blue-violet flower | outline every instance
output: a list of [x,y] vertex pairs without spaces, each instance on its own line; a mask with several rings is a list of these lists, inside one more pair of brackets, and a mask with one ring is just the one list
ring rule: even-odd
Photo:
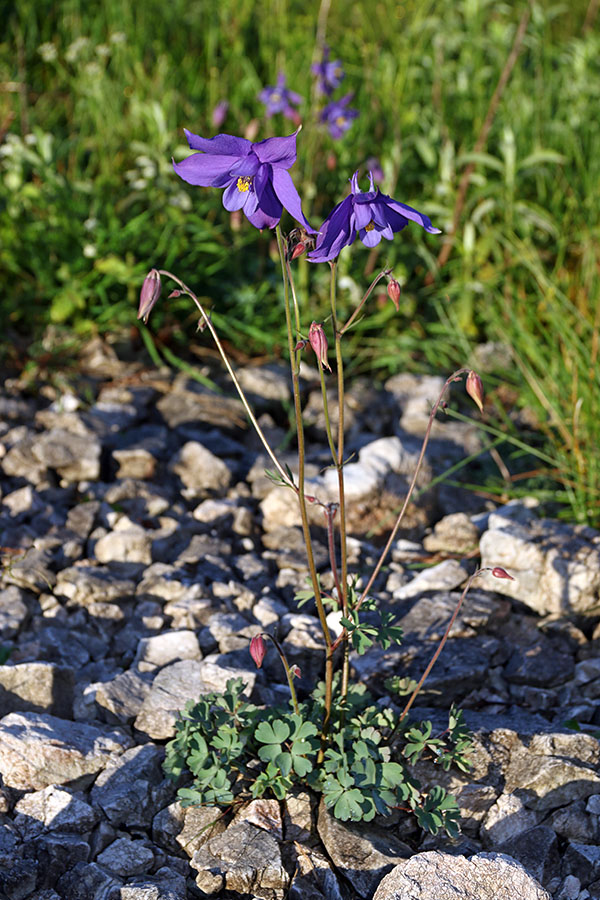
[[311,67],[312,73],[318,78],[317,85],[317,89],[321,94],[330,95],[338,87],[345,76],[345,74],[340,60],[329,60],[330,50],[329,46],[324,46],[322,59],[320,63],[314,63]]
[[336,140],[341,138],[346,131],[351,127],[352,120],[358,117],[359,111],[348,106],[353,96],[353,93],[348,93],[341,98],[333,101],[325,106],[321,112],[320,118],[321,122],[326,123],[331,137]]
[[314,252],[310,252],[307,258],[312,262],[326,262],[337,257],[342,248],[353,243],[357,235],[365,246],[371,248],[377,245],[383,237],[391,241],[393,234],[404,228],[410,220],[420,225],[429,233],[440,233],[440,229],[434,228],[429,218],[411,207],[394,200],[376,189],[370,172],[370,188],[368,192],[362,192],[358,186],[358,172],[351,177],[351,192],[330,214],[319,231]]
[[193,150],[202,151],[189,156],[180,163],[173,162],[175,172],[185,181],[194,185],[224,188],[223,205],[230,212],[241,209],[252,224],[259,229],[275,227],[279,222],[284,208],[311,234],[315,233],[302,213],[301,200],[288,171],[296,160],[296,132],[286,137],[276,137],[253,143],[247,139],[221,133],[210,139],[203,138],[185,130],[188,143]]
[[281,71],[278,75],[276,86],[268,86],[261,91],[258,99],[266,105],[266,116],[270,117],[277,113],[282,113],[287,117],[295,121],[298,119],[298,112],[292,108],[302,103],[303,99],[299,94],[286,88],[286,77]]

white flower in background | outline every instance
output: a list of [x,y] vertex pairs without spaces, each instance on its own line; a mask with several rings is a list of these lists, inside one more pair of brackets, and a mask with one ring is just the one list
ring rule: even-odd
[[55,44],[51,42],[45,42],[38,47],[38,53],[42,58],[44,62],[51,62],[56,59],[58,54],[57,49]]
[[65,53],[65,59],[70,63],[76,62],[83,50],[87,48],[90,43],[89,37],[81,36],[70,44]]
[[122,32],[113,32],[109,37],[109,42],[114,44],[125,43],[127,39],[126,33]]
[[97,249],[95,245],[91,244],[86,244],[83,248],[83,253],[84,257],[88,258],[92,258],[96,257],[97,253]]
[[99,57],[104,58],[108,58],[111,54],[111,48],[106,44],[100,44],[95,47],[95,52]]

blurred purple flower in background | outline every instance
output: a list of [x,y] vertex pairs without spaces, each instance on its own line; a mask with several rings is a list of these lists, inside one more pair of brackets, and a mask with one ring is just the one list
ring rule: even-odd
[[279,222],[284,208],[311,234],[315,233],[302,213],[301,200],[288,171],[296,161],[296,142],[297,132],[285,137],[274,137],[255,143],[247,139],[225,134],[219,134],[209,140],[184,130],[191,149],[200,151],[173,165],[176,173],[185,181],[194,185],[224,188],[223,205],[230,212],[241,210],[256,228],[275,227]]
[[384,178],[384,173],[380,162],[377,157],[369,157],[365,163],[365,170],[370,173],[375,182],[381,182]]
[[312,262],[326,262],[337,257],[342,248],[353,243],[357,235],[366,247],[373,248],[384,238],[391,240],[394,234],[404,228],[410,220],[417,223],[430,233],[440,233],[440,229],[434,228],[429,218],[411,207],[394,200],[375,188],[371,173],[369,191],[363,193],[358,186],[357,171],[351,178],[352,189],[350,195],[337,205],[323,224],[318,234],[315,250],[308,254],[308,259]]
[[318,78],[317,87],[319,93],[326,95],[331,95],[345,77],[345,73],[340,60],[329,61],[330,49],[328,46],[324,46],[322,60],[320,63],[314,63],[311,67],[312,73]]
[[269,86],[263,89],[259,95],[259,100],[266,105],[266,116],[270,117],[277,113],[283,113],[286,117],[292,119],[295,123],[299,118],[299,113],[292,108],[302,103],[303,99],[299,94],[286,88],[286,77],[281,71],[278,76],[276,86],[273,87]]
[[341,98],[333,101],[325,106],[322,110],[320,118],[322,122],[327,124],[331,137],[337,140],[351,127],[352,120],[358,117],[359,111],[348,106],[353,96],[353,93],[348,93]]
[[212,115],[212,124],[215,129],[221,128],[226,118],[229,107],[229,101],[223,100],[218,103],[213,110]]

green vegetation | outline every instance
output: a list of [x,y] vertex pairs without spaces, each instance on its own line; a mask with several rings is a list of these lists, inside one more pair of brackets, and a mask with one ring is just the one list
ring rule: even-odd
[[[530,452],[508,442],[498,448],[513,477],[489,481],[487,489],[501,496],[534,491],[578,521],[600,524],[598,365],[600,315],[599,258],[600,30],[588,0],[500,4],[489,1],[370,0],[348,5],[333,3],[325,24],[316,0],[251,0],[126,4],[119,0],[85,4],[80,0],[20,0],[5,13],[0,58],[0,315],[9,339],[2,350],[6,361],[22,365],[30,354],[97,333],[125,333],[134,324],[140,283],[150,266],[173,267],[199,289],[221,334],[249,354],[276,353],[285,346],[276,253],[272,235],[256,241],[252,227],[223,210],[220,192],[189,187],[173,175],[169,159],[186,155],[182,129],[213,135],[212,110],[223,99],[230,103],[222,131],[266,137],[294,129],[278,115],[267,121],[256,95],[283,70],[289,87],[304,96],[298,163],[292,172],[311,220],[318,225],[345,193],[349,176],[375,155],[383,168],[382,190],[426,212],[447,235],[457,211],[461,212],[448,260],[437,265],[443,241],[413,228],[369,253],[360,246],[342,255],[339,266],[340,302],[352,309],[374,272],[388,264],[404,287],[398,315],[381,290],[348,337],[348,373],[369,371],[384,377],[405,367],[447,372],[458,365],[477,365],[486,383],[489,425],[516,440],[515,420],[526,407],[531,428],[521,435]],[[353,90],[360,115],[342,140],[335,141],[319,127],[311,71],[319,22],[333,57],[341,59],[347,74],[339,93]],[[191,318],[184,299],[161,303],[153,315],[155,359],[188,354]],[[327,316],[328,267],[299,262],[299,279],[314,298],[314,319]],[[531,10],[519,51],[497,106],[489,106],[526,10]],[[488,340],[508,348],[485,374],[474,347]],[[463,203],[460,198],[460,181],[468,164],[473,167]]]

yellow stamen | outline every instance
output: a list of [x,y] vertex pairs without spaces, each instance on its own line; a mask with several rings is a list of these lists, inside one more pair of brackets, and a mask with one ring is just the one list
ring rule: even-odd
[[250,176],[240,176],[237,180],[237,187],[238,191],[243,192],[248,192],[252,184],[253,178]]
[[369,231],[373,230],[375,226],[372,220],[365,226],[365,231]]
[[338,116],[335,121],[335,125],[336,124],[341,127],[342,126],[346,123],[346,117],[344,116]]

